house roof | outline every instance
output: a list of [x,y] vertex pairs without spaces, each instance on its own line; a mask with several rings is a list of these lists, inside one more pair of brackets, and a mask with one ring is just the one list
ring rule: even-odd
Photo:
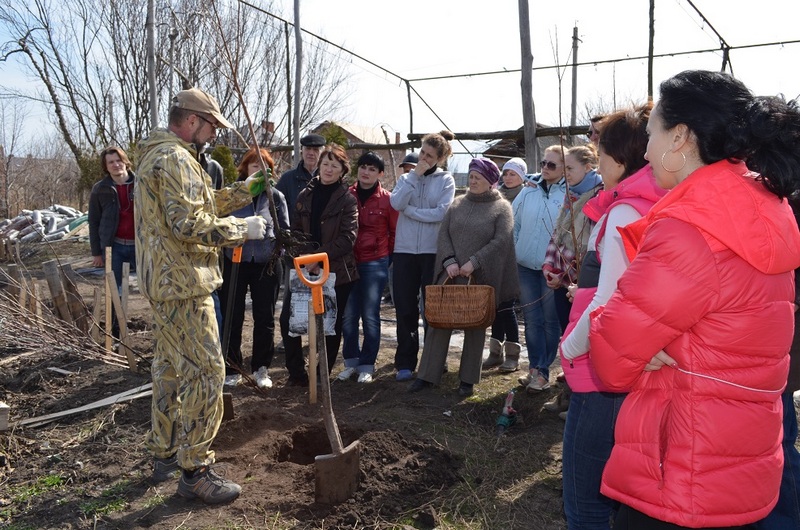
[[353,137],[356,143],[386,144],[386,139],[380,127],[374,127],[362,126],[349,123],[329,121],[324,121],[311,130],[317,133],[330,125],[335,125],[343,129],[346,134]]

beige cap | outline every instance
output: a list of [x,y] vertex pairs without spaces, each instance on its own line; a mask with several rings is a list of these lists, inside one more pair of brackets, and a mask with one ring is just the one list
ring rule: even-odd
[[219,105],[214,97],[196,88],[180,91],[173,100],[173,106],[179,108],[209,114],[215,118],[221,128],[233,128],[233,125],[222,116]]

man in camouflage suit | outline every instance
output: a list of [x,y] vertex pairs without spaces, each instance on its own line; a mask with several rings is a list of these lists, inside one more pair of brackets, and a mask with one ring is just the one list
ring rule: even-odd
[[177,494],[189,498],[199,498],[209,503],[227,502],[238,497],[241,487],[213,472],[214,452],[209,450],[219,428],[223,411],[222,394],[225,372],[212,294],[223,283],[219,267],[219,248],[239,246],[247,239],[264,239],[266,222],[262,217],[221,217],[247,204],[251,199],[251,188],[260,192],[258,184],[263,188],[263,177],[254,176],[218,191],[213,190],[210,179],[197,160],[194,145],[203,145],[215,138],[217,129],[233,127],[222,115],[215,99],[197,88],[179,92],[173,100],[167,129],[156,128],[141,142],[135,199],[136,251],[140,288],[149,301],[154,314],[154,336],[152,428],[145,443],[155,456],[153,482],[168,480],[180,467],[182,471]]

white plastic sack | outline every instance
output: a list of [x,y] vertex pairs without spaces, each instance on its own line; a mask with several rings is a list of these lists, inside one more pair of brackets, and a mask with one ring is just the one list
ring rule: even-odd
[[[289,336],[308,335],[309,303],[311,296],[310,288],[298,277],[296,270],[292,268],[289,272],[289,284],[291,296],[289,319]],[[335,335],[335,324],[337,312],[337,302],[334,288],[336,279],[335,273],[331,273],[323,286],[323,298],[325,312],[323,316],[323,323],[324,335]],[[312,281],[317,279],[319,275],[310,275],[309,277]],[[311,319],[315,316],[312,312]]]

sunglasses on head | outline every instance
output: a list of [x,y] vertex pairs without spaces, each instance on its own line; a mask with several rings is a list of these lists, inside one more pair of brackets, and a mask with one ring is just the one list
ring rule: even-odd
[[550,170],[554,170],[557,168],[557,164],[551,161],[542,160],[540,163],[540,167],[543,168],[547,167],[546,168]]

